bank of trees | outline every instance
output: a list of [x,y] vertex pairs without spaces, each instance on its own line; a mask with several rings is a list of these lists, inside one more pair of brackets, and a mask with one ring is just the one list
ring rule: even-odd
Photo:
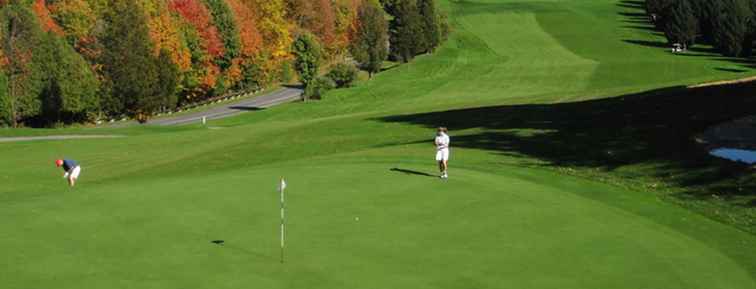
[[[371,74],[379,72],[385,59],[408,61],[418,54],[431,52],[441,43],[448,28],[433,0],[94,0],[0,0],[0,126],[44,126],[126,116],[145,120],[157,112],[200,101],[232,91],[252,90],[291,78],[293,68],[304,68],[298,58],[303,53],[295,51],[295,41],[305,38],[320,50],[317,64],[334,64],[337,59],[350,59],[348,65],[355,65]],[[309,69],[302,79],[305,84],[318,79],[320,71]],[[340,80],[352,78],[350,74],[334,73]]]
[[734,57],[747,57],[751,56],[756,36],[756,0],[646,0],[646,9],[657,28],[663,31],[670,43],[678,43],[686,47],[699,43],[705,43],[713,45],[722,55]]

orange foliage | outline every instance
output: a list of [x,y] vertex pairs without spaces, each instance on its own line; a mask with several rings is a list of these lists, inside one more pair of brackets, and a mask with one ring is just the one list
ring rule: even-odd
[[41,24],[42,28],[45,32],[52,32],[60,36],[64,35],[63,29],[56,23],[50,15],[50,13],[45,3],[45,0],[37,0],[32,4],[32,9]]
[[257,28],[257,25],[254,12],[238,0],[227,0],[227,2],[232,11],[233,11],[237,26],[240,32],[240,39],[242,46],[242,56],[247,57],[255,55],[261,47],[263,41],[262,36]]
[[334,8],[332,4],[331,0],[318,0],[315,4],[315,13],[319,14],[320,18],[318,22],[315,27],[312,27],[313,31],[321,40],[326,47],[330,47],[334,44],[335,38],[335,17]]
[[154,50],[155,55],[159,54],[162,49],[168,52],[173,62],[178,66],[181,71],[185,71],[191,68],[191,53],[186,45],[183,43],[181,34],[175,20],[168,11],[159,10],[154,17],[149,18],[148,24],[150,31],[150,37],[155,45]]
[[170,8],[175,11],[187,20],[199,32],[200,36],[204,41],[204,45],[209,55],[215,58],[220,57],[225,53],[225,48],[216,27],[212,24],[212,17],[207,8],[202,4],[200,0],[172,0],[170,3]]

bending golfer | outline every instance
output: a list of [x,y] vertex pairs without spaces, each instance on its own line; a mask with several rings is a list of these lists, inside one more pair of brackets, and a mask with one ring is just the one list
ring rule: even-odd
[[448,179],[448,174],[447,172],[448,168],[448,164],[450,149],[449,150],[450,139],[447,133],[447,129],[444,127],[438,127],[437,134],[435,140],[435,144],[437,149],[436,160],[438,163],[441,174],[441,179]]
[[73,187],[81,172],[81,168],[75,161],[71,160],[62,160],[58,159],[60,160],[56,160],[56,167],[62,167],[65,173],[62,177],[68,180],[69,186]]

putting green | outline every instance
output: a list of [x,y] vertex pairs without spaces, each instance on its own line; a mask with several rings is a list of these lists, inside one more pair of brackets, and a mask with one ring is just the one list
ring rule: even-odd
[[[572,192],[633,196],[629,191],[579,180],[548,181],[555,176],[520,168],[504,168],[517,171],[506,176],[467,169],[455,169],[449,182],[422,175],[427,168],[410,165],[392,172],[392,164],[361,163],[344,160],[344,164],[274,166],[194,178],[174,178],[140,184],[127,179],[105,185],[62,192],[30,205],[23,203],[3,206],[2,219],[14,218],[18,222],[3,225],[4,232],[16,232],[0,238],[0,248],[15,248],[4,253],[5,260],[27,260],[5,268],[5,279],[10,288],[35,287],[77,288],[86,287],[160,288],[208,287],[230,288],[252,284],[267,288],[387,288],[510,288],[508,284],[520,288],[752,288],[756,285],[748,271],[721,252],[689,236],[647,218]],[[288,175],[288,245],[285,265],[278,264],[278,194],[274,191],[276,177],[282,174]],[[710,221],[658,203],[652,198],[632,198],[627,201],[678,212],[680,217],[711,226]],[[210,242],[214,240],[225,240],[223,247]]]
[[[324,101],[286,105],[209,123],[215,130],[197,125],[181,127],[76,128],[53,130],[1,130],[0,135],[117,134],[125,138],[0,143],[0,283],[2,288],[486,288],[658,288],[747,289],[756,288],[756,237],[658,199],[654,192],[629,190],[600,182],[605,172],[596,170],[594,181],[554,172],[554,163],[514,147],[518,140],[538,147],[583,145],[544,138],[544,143],[533,144],[526,141],[561,128],[544,123],[551,120],[518,113],[514,119],[484,115],[486,109],[454,114],[456,119],[443,119],[444,114],[416,115],[470,107],[526,105],[488,112],[501,114],[519,108],[540,115],[550,112],[545,104],[613,96],[648,89],[744,76],[727,69],[740,65],[703,53],[681,58],[646,44],[659,42],[662,37],[628,25],[626,13],[638,13],[637,1],[442,1],[455,30],[440,50],[380,74],[356,87],[329,92]],[[452,132],[452,179],[446,182],[424,175],[433,173],[432,126],[447,123],[461,128]],[[277,179],[283,175],[288,179],[289,234],[286,264],[279,264]],[[82,179],[75,189],[67,188],[52,160],[67,156],[83,163]],[[640,171],[664,166],[654,158],[635,165]],[[499,122],[490,126],[466,125],[467,121],[484,122],[489,119]]]

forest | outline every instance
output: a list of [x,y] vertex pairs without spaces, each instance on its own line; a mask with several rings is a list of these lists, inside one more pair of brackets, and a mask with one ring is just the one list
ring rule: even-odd
[[[327,89],[349,85],[359,68],[371,75],[380,71],[385,60],[408,62],[418,55],[431,52],[442,43],[449,31],[446,18],[437,8],[434,0],[62,0],[0,0],[0,126],[50,127],[75,123],[92,123],[99,120],[128,117],[144,122],[157,113],[233,92],[251,91],[297,80],[306,87],[306,95],[316,99]],[[332,66],[334,71],[323,72]]]

